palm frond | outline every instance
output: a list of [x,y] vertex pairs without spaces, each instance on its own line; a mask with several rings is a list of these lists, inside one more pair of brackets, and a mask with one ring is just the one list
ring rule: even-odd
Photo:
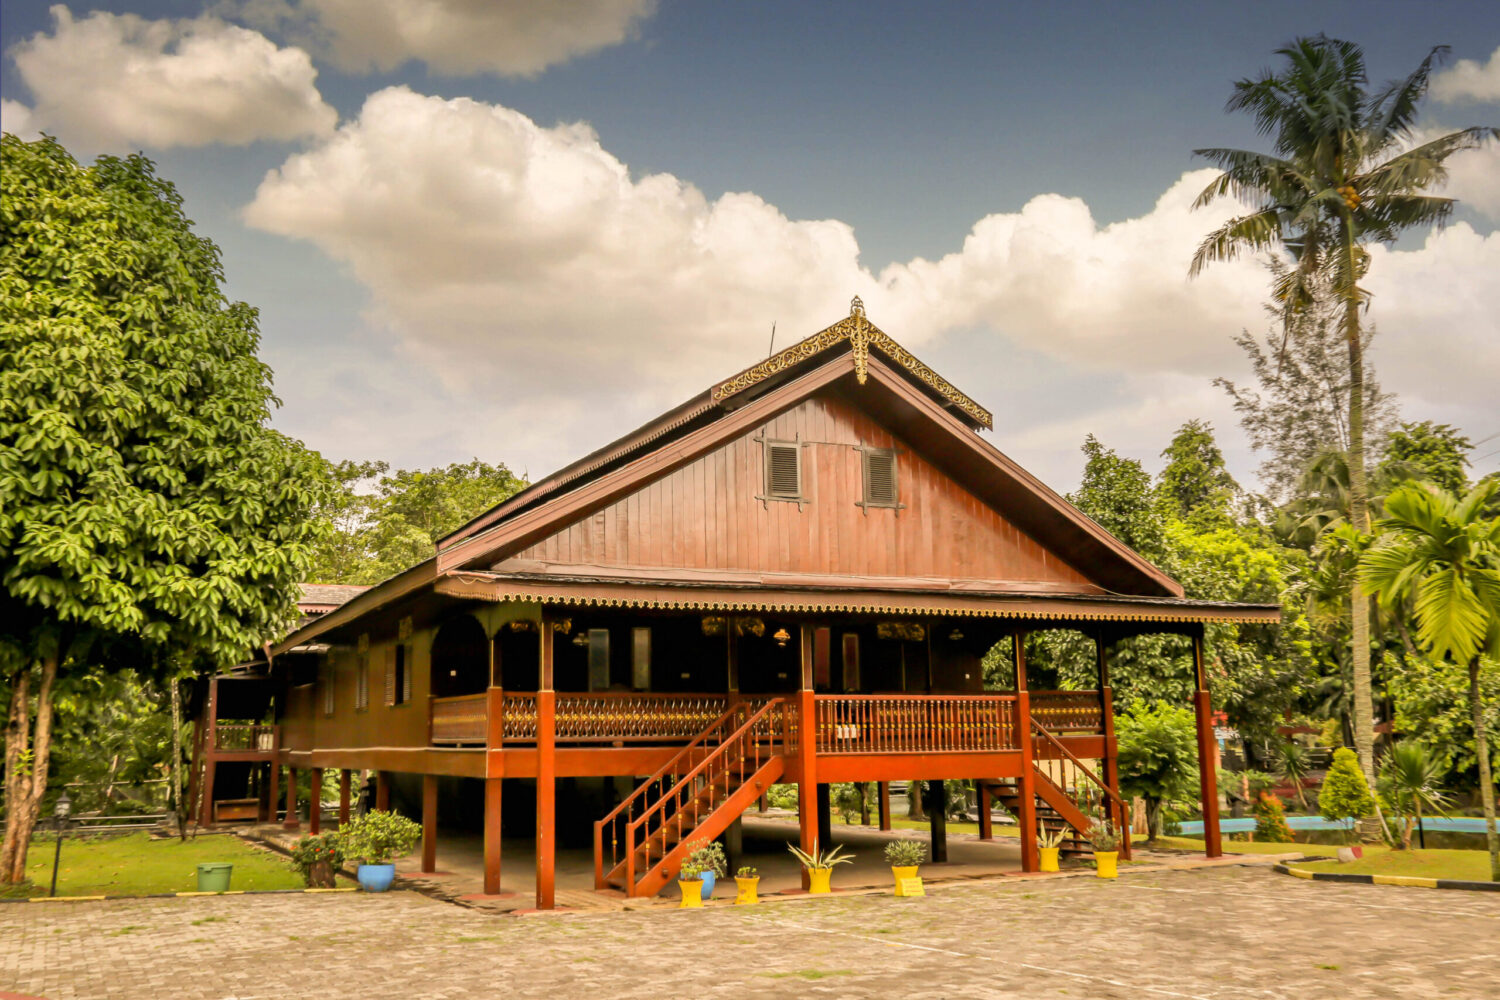
[[1476,593],[1466,585],[1463,572],[1455,565],[1429,572],[1417,587],[1415,607],[1419,638],[1437,657],[1450,656],[1457,662],[1467,662],[1479,653],[1486,635],[1488,621],[1484,607]]
[[1190,269],[1190,275],[1197,276],[1209,263],[1236,259],[1243,253],[1272,249],[1281,243],[1282,229],[1279,214],[1274,208],[1232,219],[1205,238],[1195,253]]
[[1446,180],[1446,160],[1455,153],[1479,148],[1500,137],[1500,130],[1492,127],[1471,127],[1450,133],[1399,154],[1368,170],[1355,179],[1355,186],[1364,196],[1412,193]]
[[1430,75],[1433,68],[1445,61],[1451,50],[1449,46],[1441,45],[1434,47],[1411,74],[1403,80],[1392,83],[1371,101],[1372,134],[1374,147],[1370,152],[1377,152],[1409,135],[1418,112],[1418,107],[1428,88]]

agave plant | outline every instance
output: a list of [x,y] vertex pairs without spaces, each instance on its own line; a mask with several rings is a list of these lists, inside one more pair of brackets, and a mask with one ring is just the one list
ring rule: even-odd
[[854,857],[853,853],[842,853],[844,848],[835,846],[831,851],[820,851],[818,842],[814,839],[811,852],[805,852],[794,845],[788,845],[788,849],[807,870],[824,869],[842,863],[851,863]]
[[1066,828],[1060,828],[1050,831],[1043,826],[1039,826],[1037,842],[1040,849],[1052,849],[1060,847],[1067,834]]

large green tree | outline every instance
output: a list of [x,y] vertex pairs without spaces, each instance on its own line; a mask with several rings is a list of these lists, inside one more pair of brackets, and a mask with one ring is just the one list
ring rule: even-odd
[[0,141],[0,549],[0,664],[9,701],[5,754],[6,821],[0,881],[22,880],[26,850],[46,790],[58,675],[153,663],[162,657],[221,666],[280,633],[293,618],[295,595],[317,526],[309,517],[320,481],[317,457],[269,428],[272,375],[257,356],[256,310],[225,298],[218,249],[193,231],[176,190],[140,156],[81,165],[50,137],[29,144],[7,134]]
[[[1500,134],[1493,127],[1470,127],[1417,145],[1416,118],[1434,66],[1447,55],[1446,47],[1435,47],[1410,75],[1373,92],[1370,87],[1362,48],[1352,42],[1319,36],[1299,39],[1277,51],[1285,65],[1236,83],[1226,110],[1250,113],[1259,132],[1273,140],[1271,154],[1223,147],[1194,150],[1224,171],[1198,197],[1200,207],[1227,195],[1249,203],[1250,213],[1233,218],[1205,238],[1192,260],[1191,273],[1248,252],[1285,251],[1293,263],[1274,290],[1289,317],[1313,303],[1319,280],[1325,280],[1342,306],[1342,333],[1349,357],[1348,454],[1351,520],[1360,531],[1370,531],[1364,433],[1364,377],[1362,316],[1369,298],[1361,283],[1370,268],[1369,244],[1394,242],[1405,230],[1444,224],[1451,216],[1455,201],[1425,193],[1447,180],[1446,162],[1453,153],[1477,147]],[[1356,750],[1368,784],[1375,783],[1373,708],[1370,690],[1369,603],[1356,585],[1350,600]]]
[[1484,506],[1500,485],[1488,480],[1460,499],[1435,486],[1410,484],[1398,488],[1386,498],[1386,517],[1379,522],[1384,534],[1361,557],[1360,578],[1381,604],[1393,608],[1414,602],[1418,641],[1432,656],[1467,665],[1470,712],[1493,879],[1500,882],[1500,841],[1496,825],[1496,797],[1481,680],[1483,658],[1500,659],[1500,519],[1484,516]]

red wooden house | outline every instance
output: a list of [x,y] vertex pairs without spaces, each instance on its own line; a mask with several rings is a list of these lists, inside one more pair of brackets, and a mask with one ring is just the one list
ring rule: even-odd
[[[276,786],[280,769],[334,769],[355,770],[379,771],[383,799],[395,774],[422,775],[425,870],[434,868],[439,778],[464,777],[484,824],[486,892],[499,891],[503,804],[519,796],[535,826],[538,907],[552,906],[557,834],[593,832],[597,885],[654,894],[672,875],[688,840],[720,835],[774,782],[798,783],[802,844],[827,843],[828,782],[977,778],[984,796],[1002,795],[1028,831],[1041,811],[1082,827],[1075,794],[1090,787],[1119,822],[1124,816],[1117,789],[1108,650],[1117,639],[1154,631],[1190,635],[1195,652],[1204,809],[1216,831],[1215,757],[1202,646],[1204,622],[1277,623],[1278,607],[1185,600],[1181,587],[987,443],[992,415],[869,323],[857,298],[848,318],[718,384],[648,424],[522,491],[440,541],[433,557],[310,620],[272,649],[253,679],[218,679],[205,700],[200,756],[208,762],[238,753]],[[1029,631],[1079,629],[1096,640],[1098,686],[1088,691],[1030,691],[1023,649]],[[244,734],[225,728],[222,696],[236,683],[257,684],[274,708],[274,722]],[[1015,689],[985,691],[979,663],[998,641],[1015,644]],[[217,791],[212,767],[202,768],[201,818],[212,821]],[[1037,868],[1036,844],[1023,836],[1022,866]],[[296,825],[295,782],[286,783],[289,823]]]

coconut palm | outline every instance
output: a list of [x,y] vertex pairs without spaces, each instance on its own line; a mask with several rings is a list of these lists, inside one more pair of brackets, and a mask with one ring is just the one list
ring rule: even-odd
[[[1310,306],[1319,281],[1325,281],[1343,306],[1343,332],[1349,359],[1348,448],[1349,520],[1357,530],[1370,531],[1365,462],[1365,408],[1361,314],[1369,297],[1360,284],[1370,265],[1367,243],[1392,243],[1404,230],[1446,223],[1455,201],[1422,193],[1443,184],[1448,157],[1500,136],[1494,127],[1471,127],[1419,144],[1415,121],[1432,70],[1447,54],[1447,47],[1435,47],[1409,76],[1371,93],[1362,49],[1354,43],[1320,36],[1300,39],[1277,51],[1287,66],[1236,83],[1226,110],[1250,112],[1260,133],[1273,138],[1273,154],[1226,148],[1194,150],[1224,170],[1198,197],[1195,208],[1229,195],[1251,205],[1250,213],[1231,219],[1204,240],[1192,260],[1192,275],[1214,262],[1262,251],[1286,251],[1293,264],[1275,284],[1275,295],[1284,308],[1288,332],[1294,315]],[[1350,603],[1356,751],[1368,783],[1375,783],[1368,604],[1356,584]]]
[[1404,741],[1395,745],[1382,763],[1380,789],[1385,798],[1404,819],[1401,837],[1403,849],[1410,849],[1413,829],[1421,822],[1424,806],[1430,812],[1443,812],[1449,804],[1449,796],[1440,788],[1445,764],[1420,744]]
[[1500,839],[1496,826],[1495,790],[1480,688],[1481,657],[1500,658],[1500,518],[1485,516],[1485,506],[1500,488],[1500,480],[1483,481],[1460,500],[1429,483],[1400,486],[1386,498],[1386,517],[1379,523],[1385,534],[1360,557],[1360,580],[1383,606],[1396,607],[1412,599],[1417,626],[1417,641],[1430,655],[1468,665],[1470,705],[1493,880],[1500,881]]

